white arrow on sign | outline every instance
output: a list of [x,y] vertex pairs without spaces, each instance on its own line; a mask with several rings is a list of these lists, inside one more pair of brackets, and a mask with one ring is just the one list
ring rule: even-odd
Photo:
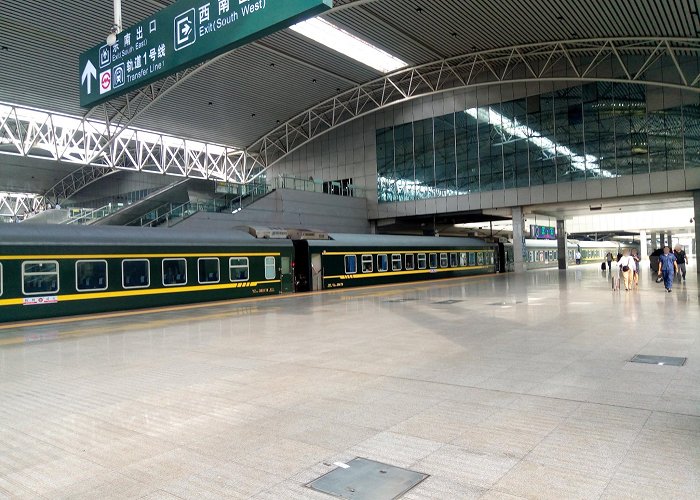
[[96,69],[90,60],[88,60],[83,71],[81,79],[81,83],[84,84],[87,80],[87,93],[91,95],[91,83],[93,78],[96,79],[97,75]]

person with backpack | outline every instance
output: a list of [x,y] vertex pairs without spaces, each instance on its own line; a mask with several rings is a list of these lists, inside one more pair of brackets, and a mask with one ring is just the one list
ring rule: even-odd
[[618,261],[618,265],[622,273],[625,290],[628,291],[633,287],[634,283],[634,274],[636,270],[637,266],[634,258],[629,254],[629,249],[624,249],[622,257]]

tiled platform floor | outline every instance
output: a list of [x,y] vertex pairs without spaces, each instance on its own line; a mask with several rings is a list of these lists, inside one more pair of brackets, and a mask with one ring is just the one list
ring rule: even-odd
[[[42,498],[195,498],[330,499],[301,485],[330,470],[329,464],[361,456],[428,473],[432,476],[404,498],[412,499],[621,498],[700,498],[700,313],[697,280],[693,267],[688,283],[667,294],[645,274],[639,291],[612,293],[597,267],[581,266],[563,274],[553,271],[311,295],[152,314],[0,331],[0,497]],[[627,360],[637,353],[689,357],[685,367],[629,364]],[[453,304],[434,304],[447,299],[461,300]]]

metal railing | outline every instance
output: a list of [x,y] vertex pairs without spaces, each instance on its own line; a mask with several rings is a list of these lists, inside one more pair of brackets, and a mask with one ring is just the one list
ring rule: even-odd
[[70,209],[69,219],[64,224],[90,224],[96,220],[100,219],[114,213],[123,208],[125,205],[117,203],[111,203],[102,207],[95,209],[74,208]]
[[365,197],[367,191],[365,188],[351,184],[342,184],[336,181],[322,181],[310,179],[306,179],[284,176],[279,176],[271,179],[271,183],[274,189],[287,189],[336,195],[350,197]]
[[200,212],[211,213],[220,213],[227,212],[236,213],[270,193],[273,189],[269,186],[260,184],[249,187],[246,193],[232,198],[228,195],[217,199],[205,201],[192,201],[179,204],[167,203],[134,220],[127,225],[147,227],[154,227],[162,225],[173,226]]

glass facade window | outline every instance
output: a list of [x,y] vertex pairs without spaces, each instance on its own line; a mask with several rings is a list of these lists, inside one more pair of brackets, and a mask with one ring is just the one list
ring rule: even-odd
[[632,83],[593,82],[503,102],[474,105],[456,112],[376,130],[378,202],[407,201],[584,180],[616,178],[620,176],[696,168],[700,168],[700,97],[669,88],[654,88]]
[[107,269],[107,261],[103,260],[95,261],[76,261],[76,287],[77,291],[94,291],[105,290],[108,288]]

